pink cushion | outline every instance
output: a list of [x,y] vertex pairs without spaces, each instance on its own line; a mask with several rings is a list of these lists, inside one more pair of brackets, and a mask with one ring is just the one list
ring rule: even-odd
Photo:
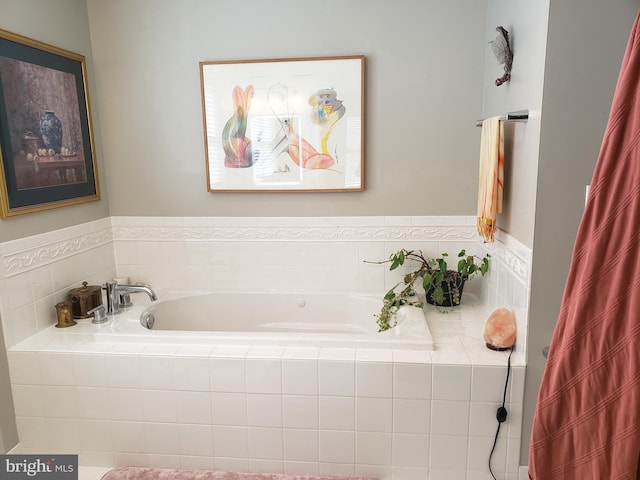
[[221,471],[186,469],[167,469],[140,467],[118,467],[111,470],[104,475],[101,480],[372,480],[374,479],[359,477],[341,477],[297,475],[257,473],[219,472]]

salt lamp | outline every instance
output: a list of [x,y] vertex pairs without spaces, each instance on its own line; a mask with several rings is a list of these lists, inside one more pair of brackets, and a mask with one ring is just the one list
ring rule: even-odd
[[484,338],[486,345],[489,349],[501,351],[511,349],[515,345],[516,339],[516,321],[514,313],[510,310],[506,308],[499,308],[492,313],[487,320],[484,332]]

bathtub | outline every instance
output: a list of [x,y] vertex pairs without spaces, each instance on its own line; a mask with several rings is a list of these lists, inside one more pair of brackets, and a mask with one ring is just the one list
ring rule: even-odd
[[159,295],[160,300],[145,307],[135,307],[118,316],[110,326],[97,334],[97,340],[116,341],[213,344],[301,345],[323,347],[348,347],[433,350],[433,340],[423,309],[411,306],[403,307],[398,313],[398,326],[380,334],[374,315],[379,312],[382,304],[380,296],[352,294],[268,293],[225,293],[169,293]]

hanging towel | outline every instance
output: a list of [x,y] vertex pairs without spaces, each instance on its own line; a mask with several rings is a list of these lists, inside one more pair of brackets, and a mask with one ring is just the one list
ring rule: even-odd
[[479,184],[478,192],[477,225],[478,232],[485,242],[490,243],[494,242],[494,234],[496,230],[496,224],[497,214],[502,212],[503,179],[504,173],[504,129],[503,120],[498,117],[492,117],[483,120],[480,147]]
[[640,81],[640,14],[636,19],[622,64],[607,126],[591,184],[588,201],[578,231],[568,276],[536,404],[529,454],[529,477],[534,480],[611,479],[639,479],[638,462],[640,455]]

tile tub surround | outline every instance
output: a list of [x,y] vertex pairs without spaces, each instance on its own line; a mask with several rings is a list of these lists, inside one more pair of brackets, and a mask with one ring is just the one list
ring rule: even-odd
[[[514,309],[519,323],[508,430],[503,427],[493,463],[495,471],[517,478],[531,252],[502,231],[492,246],[476,242],[475,217],[193,218],[113,217],[0,245],[0,309],[8,352],[21,446],[27,452],[69,445],[87,465],[148,464],[152,466],[222,468],[350,474],[376,474],[383,478],[486,478],[486,462],[495,431],[495,414],[504,381],[506,355],[485,349],[480,338],[485,319],[494,307],[504,306]],[[309,358],[287,348],[271,353],[246,347],[234,353],[220,347],[207,351],[186,347],[84,344],[70,348],[51,343],[41,346],[33,335],[55,323],[54,304],[84,280],[97,285],[116,275],[150,283],[154,288],[191,287],[245,291],[340,291],[383,292],[399,281],[403,272],[389,272],[385,266],[366,264],[363,260],[380,260],[400,248],[422,248],[428,255],[462,248],[492,255],[492,268],[485,280],[472,280],[465,289],[475,301],[470,310],[435,317],[430,324],[437,350],[419,358],[396,352],[320,350]],[[303,382],[307,391],[291,393],[286,385],[295,384],[287,372],[301,370],[318,372],[316,382]],[[245,373],[233,388],[222,380],[230,370]],[[408,376],[411,391],[396,394],[395,383]],[[271,372],[271,383],[254,382],[255,371]],[[334,373],[332,383],[321,383],[327,371]],[[275,412],[268,419],[261,411]],[[157,372],[169,373],[158,380]]]
[[0,310],[6,345],[10,346],[56,322],[54,304],[66,298],[68,290],[79,286],[85,280],[92,284],[101,284],[115,276],[128,276],[134,281],[146,282],[156,289],[250,291],[383,293],[402,279],[402,268],[390,273],[387,266],[364,263],[385,259],[400,248],[421,249],[428,255],[438,255],[445,251],[455,255],[462,247],[475,254],[492,254],[491,270],[484,279],[474,279],[465,286],[465,292],[478,293],[484,305],[491,308],[508,307],[515,311],[518,324],[518,354],[525,355],[531,262],[531,250],[500,230],[493,245],[478,243],[475,217],[456,216],[434,217],[368,217],[265,217],[237,218],[215,217],[112,217],[13,241],[0,243]]
[[[225,345],[217,346],[94,342],[92,331],[102,328],[84,320],[80,330],[49,328],[8,350],[8,355],[20,440],[19,453],[78,453],[82,465],[105,466],[129,465],[306,474],[370,476],[383,479],[485,478],[486,466],[496,427],[495,412],[502,399],[506,370],[506,354],[486,350],[484,357],[463,354],[448,344],[442,344],[439,351],[427,352],[369,349]],[[502,429],[493,463],[495,473],[517,479],[524,377],[524,365],[515,363],[507,395],[509,416]],[[459,324],[469,327],[462,317]]]

